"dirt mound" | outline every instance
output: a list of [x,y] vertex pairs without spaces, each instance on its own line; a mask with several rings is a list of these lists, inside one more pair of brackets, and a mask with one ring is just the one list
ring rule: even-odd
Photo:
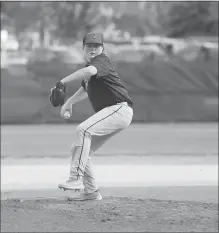
[[71,232],[125,232],[148,231],[152,232],[167,231],[179,231],[183,232],[192,231],[204,232],[203,231],[217,232],[218,228],[218,208],[217,204],[194,202],[163,201],[154,199],[143,199],[124,197],[108,197],[101,201],[79,202],[68,201],[66,197],[61,198],[45,198],[33,200],[23,199],[14,199],[2,201],[1,206],[1,231],[6,232],[10,231],[15,232],[34,231],[47,232],[60,231]]

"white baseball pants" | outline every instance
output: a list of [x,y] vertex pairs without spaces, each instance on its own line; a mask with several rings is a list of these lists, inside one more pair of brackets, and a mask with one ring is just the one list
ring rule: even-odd
[[77,127],[76,132],[76,139],[71,148],[72,158],[70,168],[70,178],[82,178],[84,183],[85,191],[89,193],[94,191],[98,189],[95,179],[90,155],[94,152],[98,150],[108,139],[117,133],[129,126],[132,120],[133,116],[133,109],[125,102],[116,105],[110,106],[103,109],[92,116],[83,122]]

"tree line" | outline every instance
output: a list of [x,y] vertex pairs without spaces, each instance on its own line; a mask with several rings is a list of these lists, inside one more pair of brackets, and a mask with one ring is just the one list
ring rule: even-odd
[[82,34],[94,28],[98,25],[104,30],[109,25],[115,24],[116,29],[129,32],[132,36],[143,36],[153,34],[160,34],[173,37],[183,37],[189,35],[205,35],[218,36],[218,2],[147,2],[71,2],[5,2],[1,2],[1,28],[10,28],[17,37],[26,30],[34,30],[39,32],[42,44],[47,30],[52,36],[59,38],[73,38],[77,39]]

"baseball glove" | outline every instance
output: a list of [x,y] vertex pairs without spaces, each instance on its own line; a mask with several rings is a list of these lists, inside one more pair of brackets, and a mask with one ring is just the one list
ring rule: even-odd
[[65,102],[66,93],[66,89],[65,85],[61,82],[59,82],[61,81],[57,82],[53,88],[51,88],[49,98],[50,101],[54,107],[62,106]]

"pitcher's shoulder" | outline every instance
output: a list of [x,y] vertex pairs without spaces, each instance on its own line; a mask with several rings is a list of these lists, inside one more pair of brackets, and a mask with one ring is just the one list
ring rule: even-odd
[[110,60],[110,59],[105,53],[101,53],[101,54],[93,58],[93,60],[104,59]]
[[112,66],[113,64],[109,57],[105,54],[103,53],[101,53],[101,54],[95,57],[91,60],[91,64],[95,64],[98,63],[102,64],[106,66]]

